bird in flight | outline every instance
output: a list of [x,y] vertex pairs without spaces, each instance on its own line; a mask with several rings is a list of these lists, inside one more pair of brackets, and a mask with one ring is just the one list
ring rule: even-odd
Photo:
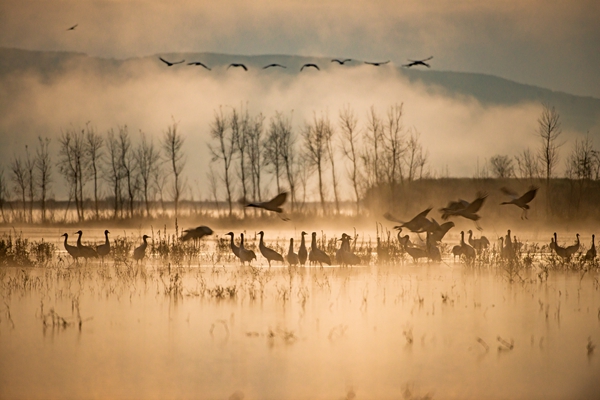
[[388,59],[387,61],[383,62],[371,62],[365,61],[365,64],[373,65],[374,66],[378,66],[386,64],[390,62]]
[[[282,213],[283,211],[282,206],[286,200],[288,193],[286,192],[282,192],[270,200],[265,202],[260,202],[247,204],[246,207],[252,207],[261,208],[268,211],[272,211],[278,213]],[[287,218],[281,218],[285,221],[290,220]]]
[[71,30],[75,30],[75,28],[79,25],[77,24],[74,25],[67,29],[67,31]]
[[246,66],[244,64],[238,63],[232,63],[228,66],[228,70],[231,67],[239,67],[243,68],[246,72],[248,70]]
[[527,219],[527,210],[531,207],[527,204],[535,198],[538,188],[533,186],[532,185],[526,193],[519,197],[517,193],[509,189],[510,188],[502,187],[500,190],[505,194],[513,198],[511,200],[506,202],[502,202],[501,205],[513,204],[517,206],[523,210],[522,212],[521,219]]
[[287,68],[287,67],[280,64],[274,63],[272,64],[270,64],[263,67],[263,69],[266,69],[272,67],[276,67]]
[[161,57],[159,57],[159,59],[170,67],[171,66],[185,62],[185,60],[180,61],[176,62],[170,62],[166,60]]
[[317,70],[321,70],[320,69],[316,64],[310,63],[306,63],[308,64],[304,64],[301,68],[300,71],[302,71],[306,66],[306,68],[311,67],[313,67],[317,69]]
[[351,61],[353,60],[349,59],[345,59],[341,60],[337,59],[332,59],[331,62],[336,62],[340,65],[344,65],[346,62]]
[[487,197],[487,193],[477,193],[477,198],[471,202],[460,199],[457,201],[450,201],[446,207],[441,209],[442,215],[442,219],[447,220],[451,216],[461,216],[474,221],[478,230],[482,230],[476,222],[481,218],[477,213],[479,211]]
[[408,64],[404,64],[403,66],[409,68],[416,65],[422,65],[428,67],[426,68],[430,68],[430,65],[427,63],[425,62],[430,60],[434,57],[433,56],[429,56],[431,57],[421,60],[408,60],[409,62]]
[[211,71],[211,68],[210,68],[201,62],[191,62],[187,64],[190,65],[201,66],[210,71]]

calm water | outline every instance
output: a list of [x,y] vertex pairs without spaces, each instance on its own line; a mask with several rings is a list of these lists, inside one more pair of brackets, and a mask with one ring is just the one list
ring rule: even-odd
[[[258,268],[218,264],[169,269],[148,259],[143,266],[104,264],[41,269],[3,268],[0,312],[0,398],[81,398],[322,399],[416,399],[421,398],[448,399],[587,399],[600,397],[600,347],[590,352],[587,348],[600,345],[600,286],[598,273],[551,272],[547,280],[539,280],[535,269],[523,275],[524,281],[509,283],[504,271],[483,269],[475,271],[459,263],[383,265],[348,268],[267,268],[259,255]],[[57,316],[52,324],[51,310],[66,321],[66,327]]]

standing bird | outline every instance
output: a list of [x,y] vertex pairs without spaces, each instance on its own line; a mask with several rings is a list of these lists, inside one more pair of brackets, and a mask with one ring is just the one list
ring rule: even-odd
[[78,247],[76,246],[69,245],[67,242],[68,238],[68,233],[64,233],[63,235],[60,235],[65,237],[64,241],[64,245],[65,249],[68,253],[70,255],[77,261],[79,257],[81,257]]
[[305,266],[308,257],[308,253],[307,248],[305,244],[305,240],[304,236],[308,234],[302,230],[301,235],[301,242],[298,254],[300,265]]
[[568,260],[567,250],[566,248],[559,245],[557,239],[557,234],[558,233],[554,232],[554,246],[553,246],[555,251],[558,256],[565,260],[565,259]]
[[133,258],[137,263],[145,257],[145,252],[148,244],[146,240],[150,237],[147,235],[143,235],[142,240],[143,238],[143,244],[138,247],[134,249],[133,256]]
[[260,235],[259,245],[259,249],[261,253],[268,261],[269,267],[271,267],[271,261],[279,261],[283,262],[284,260],[282,255],[276,252],[276,251],[265,246],[263,238],[264,238],[264,231],[260,231],[258,234]]
[[199,226],[197,227],[184,230],[180,240],[184,242],[187,241],[192,240],[196,241],[203,238],[205,236],[211,235],[214,233],[212,229],[206,226]]
[[319,262],[322,268],[322,263],[327,263],[325,264],[331,265],[331,260],[329,256],[322,250],[317,247],[316,232],[312,232],[311,249],[309,253],[309,261],[313,263]]
[[339,239],[341,242],[341,247],[337,250],[336,255],[336,261],[341,265],[356,265],[361,262],[360,258],[352,252],[350,245],[351,236],[347,235],[348,234],[343,233],[341,239]]
[[282,206],[286,200],[287,196],[287,192],[282,192],[270,200],[265,202],[251,203],[246,205],[246,207],[253,207],[260,208],[278,213],[282,213],[283,211]]
[[273,63],[268,65],[267,65],[262,68],[263,69],[267,69],[273,67],[287,68],[287,67],[277,63]]
[[236,257],[240,258],[239,247],[235,245],[234,240],[234,234],[233,232],[229,232],[225,235],[229,235],[231,237],[230,246],[231,249],[233,253]]
[[210,68],[201,62],[191,62],[186,65],[188,65],[201,66],[210,71],[211,71],[211,68]]
[[472,261],[475,259],[476,255],[475,249],[464,241],[464,231],[461,231],[461,239],[460,243],[461,249],[461,254],[465,256],[467,262]]
[[239,235],[241,236],[241,240],[239,250],[239,257],[243,265],[246,262],[250,263],[253,259],[257,259],[255,254],[252,250],[244,248],[244,234],[242,233]]
[[434,57],[432,56],[431,56],[427,58],[422,60],[408,60],[409,62],[408,64],[404,64],[403,67],[409,68],[413,66],[420,65],[430,68],[430,65],[427,63],[425,62],[430,60]]
[[387,61],[383,62],[370,62],[366,61],[363,63],[370,65],[377,66],[384,65],[390,62],[388,59]]
[[460,245],[456,245],[452,248],[451,252],[453,255],[454,260],[456,260],[457,255],[458,256],[460,260],[460,256],[462,255],[462,248]]
[[596,235],[592,234],[592,244],[590,249],[586,252],[585,256],[585,260],[587,261],[591,261],[595,260],[597,254],[595,246],[595,236]]
[[290,243],[288,252],[286,256],[287,261],[290,266],[299,264],[299,255],[295,253],[294,254],[293,243],[294,239],[290,237]]
[[439,209],[442,213],[442,219],[447,220],[451,216],[460,216],[474,221],[478,230],[482,230],[476,222],[481,218],[477,213],[479,211],[488,195],[485,193],[479,192],[476,199],[471,202],[470,203],[464,200],[453,201],[449,202],[445,208]]
[[81,243],[82,231],[80,230],[76,232],[78,234],[77,247],[79,251],[80,256],[86,259],[86,263],[88,259],[89,258],[98,258],[98,256],[97,252],[93,248],[88,246],[85,246]]
[[332,59],[331,62],[336,62],[340,65],[344,65],[347,62],[352,61],[352,59],[347,58],[349,59],[342,59],[344,60],[336,59]]
[[535,198],[538,188],[533,186],[532,185],[526,193],[519,197],[517,193],[503,186],[500,190],[505,194],[513,198],[511,201],[499,203],[503,205],[513,204],[522,209],[521,219],[527,219],[527,210],[531,207],[527,204]]
[[244,69],[246,71],[248,71],[248,69],[244,64],[238,63],[232,63],[228,66],[227,70],[228,69],[231,67],[240,67]]
[[180,64],[186,61],[184,60],[183,60],[176,62],[171,62],[166,60],[161,57],[159,57],[160,60],[166,64],[167,64],[168,67],[170,67],[176,64]]
[[312,63],[306,63],[308,64],[304,64],[301,68],[300,70],[301,72],[304,68],[313,67],[317,69],[317,70],[321,70],[320,69],[316,64]]
[[478,253],[485,249],[489,247],[490,243],[488,239],[484,236],[482,236],[478,239],[474,239],[473,236],[473,232],[472,230],[468,230],[469,236],[468,242]]
[[577,233],[576,236],[576,242],[574,245],[568,246],[567,246],[565,250],[566,250],[567,259],[571,259],[569,258],[574,255],[579,249],[580,248],[579,233]]
[[96,250],[97,254],[101,257],[101,261],[103,262],[104,257],[108,255],[109,254],[111,249],[110,242],[108,237],[109,231],[105,229],[104,233],[105,237],[105,243],[101,245],[97,246]]
[[79,25],[77,24],[74,25],[67,29],[67,31],[74,30],[75,30],[75,28]]

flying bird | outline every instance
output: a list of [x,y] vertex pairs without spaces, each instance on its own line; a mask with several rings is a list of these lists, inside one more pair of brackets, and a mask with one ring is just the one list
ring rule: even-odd
[[418,233],[427,231],[430,226],[431,228],[432,222],[426,218],[428,213],[433,209],[431,207],[421,212],[407,222],[402,221],[396,218],[389,213],[385,213],[383,217],[390,221],[395,222],[403,224],[394,228],[397,229],[406,228],[413,232]]
[[384,65],[390,62],[389,59],[388,61],[382,62],[370,62],[366,61],[363,63],[371,65],[376,66]]
[[304,64],[301,68],[300,71],[302,71],[306,66],[306,68],[311,67],[313,67],[317,69],[317,70],[321,70],[320,69],[316,64],[310,63],[306,63],[308,64]]
[[282,192],[270,200],[265,202],[251,203],[246,205],[246,207],[252,207],[261,208],[270,211],[281,213],[283,212],[282,206],[286,200],[288,192]]
[[538,188],[533,186],[532,185],[526,193],[519,197],[517,193],[503,186],[500,190],[505,194],[513,198],[507,202],[502,202],[501,205],[513,204],[517,206],[523,210],[522,212],[521,219],[527,219],[527,210],[531,207],[527,204],[535,198]]
[[170,67],[176,64],[179,64],[185,62],[185,60],[183,60],[176,62],[171,62],[166,60],[161,57],[159,57],[159,59]]
[[189,63],[188,64],[188,65],[201,66],[210,71],[211,71],[211,68],[210,68],[201,62],[191,62]]
[[409,68],[413,66],[420,65],[425,66],[430,69],[430,65],[427,63],[425,62],[430,60],[434,57],[433,56],[429,56],[431,57],[421,60],[408,60],[409,62],[408,64],[404,64],[403,67]]
[[442,212],[442,219],[447,220],[451,216],[461,216],[467,219],[473,220],[476,225],[478,230],[482,229],[477,225],[477,221],[481,218],[477,213],[482,206],[484,202],[487,197],[487,193],[483,193],[479,192],[477,198],[470,203],[464,200],[460,199],[457,201],[450,201],[446,207],[439,210]]
[[75,30],[75,28],[79,25],[77,24],[74,25],[67,29],[67,31],[71,30]]
[[227,70],[228,69],[231,67],[240,67],[244,69],[246,71],[248,71],[248,69],[244,64],[238,63],[232,63],[228,66]]
[[184,242],[186,241],[193,240],[195,241],[201,239],[205,236],[213,234],[213,230],[206,226],[200,226],[184,230],[180,240]]
[[287,68],[287,67],[280,64],[274,63],[267,65],[262,68],[264,69],[268,69],[266,68],[274,67]]
[[342,59],[344,60],[336,59],[332,59],[331,62],[336,62],[340,65],[344,65],[347,62],[352,61],[352,59]]

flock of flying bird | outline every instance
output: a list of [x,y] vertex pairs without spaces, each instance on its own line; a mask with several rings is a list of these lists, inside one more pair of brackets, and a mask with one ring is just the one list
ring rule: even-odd
[[[426,258],[436,262],[442,260],[438,245],[449,230],[455,226],[454,222],[448,221],[440,224],[433,218],[429,219],[428,214],[432,209],[431,206],[407,221],[403,221],[388,213],[383,214],[385,219],[400,224],[393,227],[398,231],[397,238],[403,250],[416,261],[421,258]],[[260,230],[258,249],[271,267],[271,262],[286,262],[291,265],[305,265],[307,260],[312,264],[332,264],[331,257],[317,246],[317,233],[312,231],[310,249],[307,249],[305,238],[306,232],[302,231],[298,254],[294,250],[294,239],[290,238],[288,252],[285,257],[265,244],[264,239],[265,232]],[[461,217],[474,221],[478,229],[479,212],[487,197],[486,193],[478,193],[477,197],[471,202],[464,200],[450,201],[447,206],[440,209],[442,219],[447,220],[451,217]],[[68,233],[63,234],[65,250],[75,259],[103,258],[110,253],[109,231],[105,230],[105,242],[95,248],[81,244],[82,231],[80,229],[76,246],[68,245]],[[468,230],[468,244],[465,240],[465,231],[460,232],[460,244],[452,248],[453,257],[462,256],[468,261],[474,260],[477,254],[490,245],[490,241],[484,236],[474,239],[472,230]],[[357,265],[362,261],[353,251],[351,241],[356,239],[344,233],[338,241],[341,242],[335,256],[335,261],[340,265]],[[522,209],[521,219],[527,219],[527,211],[530,207],[529,203],[535,198],[538,188],[532,187],[521,196],[504,187],[500,190],[513,199],[501,203],[501,205],[514,205]],[[240,245],[234,243],[235,234],[229,231],[231,252],[244,264],[250,263],[257,258],[254,251],[244,247],[244,233],[240,234]],[[500,238],[500,257],[513,259],[521,245],[509,230],[506,236]],[[249,203],[245,207],[254,207],[280,214],[284,211],[282,207],[288,195],[284,192],[265,202]],[[566,247],[559,246],[555,232],[550,244],[550,249],[565,260],[569,260],[579,249],[579,233],[575,245]],[[192,240],[196,242],[204,237],[214,233],[212,229],[205,226],[184,230],[180,240],[184,242]],[[409,235],[400,235],[404,229],[417,234],[426,233],[425,245],[418,245],[411,242]],[[133,251],[133,259],[138,261],[144,258],[149,236],[143,235],[143,243]],[[585,256],[586,261],[596,258],[594,238],[592,234],[592,246]],[[378,238],[378,254],[382,246]]]

